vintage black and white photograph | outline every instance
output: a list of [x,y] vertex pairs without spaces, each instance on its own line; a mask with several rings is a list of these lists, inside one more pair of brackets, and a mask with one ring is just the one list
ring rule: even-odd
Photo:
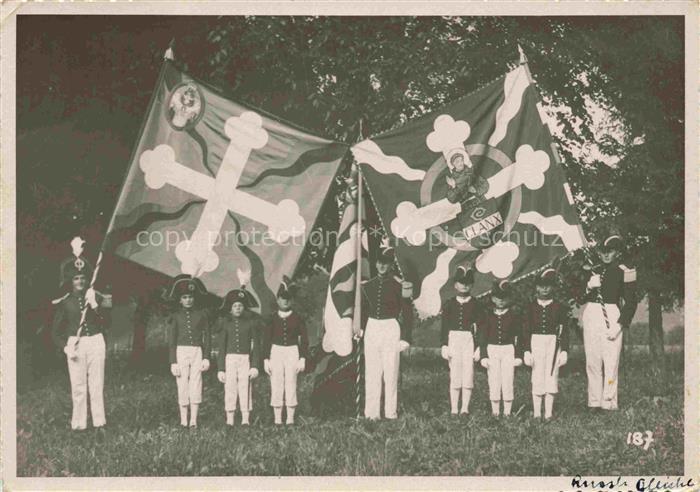
[[[14,44],[11,98],[12,163],[3,158],[3,213],[11,205],[12,270],[3,269],[3,298],[11,288],[12,317],[3,305],[3,368],[11,367],[12,384],[3,388],[3,437],[13,456],[3,472],[8,489],[23,489],[35,479],[138,478],[152,479],[186,477],[347,477],[346,488],[362,477],[437,477],[435,482],[375,482],[376,488],[442,487],[440,478],[509,479],[491,490],[698,490],[696,422],[689,428],[689,406],[697,406],[696,284],[697,166],[685,149],[697,146],[696,122],[697,71],[688,71],[688,58],[696,61],[697,5],[681,2],[639,15],[633,7],[613,15],[551,13],[482,15],[359,10],[222,14],[206,10],[141,12],[134,8],[116,16],[91,7],[82,13],[18,9],[2,13],[12,20]],[[325,488],[318,480],[300,488]]]

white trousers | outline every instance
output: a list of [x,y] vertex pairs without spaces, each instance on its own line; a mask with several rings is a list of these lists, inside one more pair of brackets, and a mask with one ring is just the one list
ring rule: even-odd
[[534,334],[531,338],[531,352],[533,360],[531,380],[532,382],[532,394],[541,396],[546,393],[553,394],[558,393],[558,378],[559,368],[558,363],[552,373],[552,365],[555,354],[556,339],[556,335],[552,334]]
[[[100,427],[106,424],[103,393],[106,350],[104,338],[102,334],[81,337],[77,346],[77,359],[67,358],[67,362],[71,386],[72,410],[71,428],[75,430],[87,428],[87,400],[89,395],[93,427]],[[76,337],[69,337],[68,343],[72,344]]]
[[467,331],[453,331],[448,332],[448,346],[450,377],[450,389],[457,389],[464,388],[469,389],[473,388],[473,369],[474,343],[472,333]]
[[502,399],[505,401],[513,401],[513,395],[514,365],[514,347],[512,344],[506,345],[495,345],[489,344],[487,347],[487,353],[489,361],[488,374],[489,393],[491,401],[498,401]]
[[[587,303],[582,311],[581,318],[583,329],[584,347],[586,359],[586,367],[588,383],[588,406],[609,409],[617,409],[618,377],[618,372],[622,343],[622,335],[618,321],[620,313],[617,304],[605,304],[609,326],[609,330],[606,326],[602,306],[597,303]],[[619,333],[615,340],[608,340],[607,336],[609,333],[614,334]]]
[[202,375],[201,371],[202,357],[202,352],[201,347],[189,346],[176,346],[176,355],[177,363],[180,369],[180,376],[176,377],[178,393],[178,402],[180,406],[192,404],[199,404],[202,400]]
[[249,411],[249,382],[250,358],[248,354],[227,354],[225,358],[225,382],[224,386],[225,396],[225,412],[232,412],[236,410],[238,401],[239,402],[241,411]]
[[276,345],[272,344],[270,358],[271,373],[270,377],[271,385],[271,400],[270,405],[273,407],[280,407],[284,405],[288,407],[297,407],[297,366],[299,359],[299,353],[297,345],[287,346]]
[[382,390],[382,381],[384,385],[384,414],[386,418],[391,419],[397,418],[398,381],[400,358],[399,344],[400,340],[400,327],[396,319],[388,319],[380,320],[369,318],[365,329],[364,344],[365,370],[365,418],[380,419],[380,402]]

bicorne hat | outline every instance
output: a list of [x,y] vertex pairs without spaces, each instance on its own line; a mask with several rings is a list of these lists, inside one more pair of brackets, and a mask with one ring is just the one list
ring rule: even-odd
[[169,292],[168,297],[171,299],[176,299],[185,294],[191,294],[197,296],[202,296],[208,293],[202,281],[198,278],[194,278],[188,274],[181,274],[176,277]]
[[622,251],[624,246],[621,237],[618,235],[611,235],[603,242],[602,249],[605,251],[609,251],[613,250],[618,251]]
[[465,265],[461,265],[457,267],[453,277],[454,282],[463,284],[468,285],[473,285],[474,281],[475,274],[473,269]]
[[222,311],[227,312],[231,311],[231,306],[236,302],[241,302],[247,310],[248,309],[259,307],[257,301],[253,295],[243,286],[239,289],[234,289],[228,292],[225,297],[220,308]]
[[296,291],[296,287],[288,277],[284,275],[276,294],[278,298],[288,299],[292,299]]
[[491,291],[491,296],[500,299],[509,299],[512,292],[510,281],[509,283],[507,280],[502,280],[494,283],[493,287]]
[[79,237],[74,237],[71,241],[72,255],[61,262],[60,271],[59,287],[62,287],[67,284],[77,275],[84,275],[88,281],[90,280],[93,272],[92,266],[82,255],[85,243],[83,239]]
[[537,276],[536,281],[536,285],[549,286],[553,286],[555,283],[557,274],[555,269],[551,268],[547,268]]

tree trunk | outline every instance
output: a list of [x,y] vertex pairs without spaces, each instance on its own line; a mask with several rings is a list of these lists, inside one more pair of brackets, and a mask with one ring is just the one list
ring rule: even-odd
[[649,316],[648,320],[649,332],[649,348],[650,354],[654,363],[658,367],[662,366],[664,353],[664,340],[662,314],[661,304],[658,292],[650,291],[648,298],[648,304]]

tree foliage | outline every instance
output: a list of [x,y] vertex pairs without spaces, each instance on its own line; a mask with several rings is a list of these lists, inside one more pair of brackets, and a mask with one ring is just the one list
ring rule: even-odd
[[[239,17],[137,17],[103,20],[72,17],[40,23],[35,19],[22,19],[18,34],[18,133],[26,135],[35,128],[71,118],[79,130],[132,147],[165,48],[172,38],[178,63],[195,76],[205,79],[242,103],[257,107],[320,135],[352,144],[361,128],[365,137],[388,129],[434,109],[502,75],[518,62],[518,43],[522,46],[543,98],[557,118],[557,137],[570,181],[582,204],[581,213],[592,239],[617,230],[630,240],[630,262],[638,264],[642,292],[655,292],[665,308],[683,301],[684,180],[684,18],[678,17]],[[64,156],[72,167],[57,167],[48,157],[22,160],[20,148],[18,198],[33,187],[44,193],[64,193],[74,176],[90,176],[85,184],[95,190],[93,208],[109,212],[116,198],[115,184],[128,165],[124,156],[81,159],[82,148]],[[20,212],[32,210],[32,204],[19,199]]]

